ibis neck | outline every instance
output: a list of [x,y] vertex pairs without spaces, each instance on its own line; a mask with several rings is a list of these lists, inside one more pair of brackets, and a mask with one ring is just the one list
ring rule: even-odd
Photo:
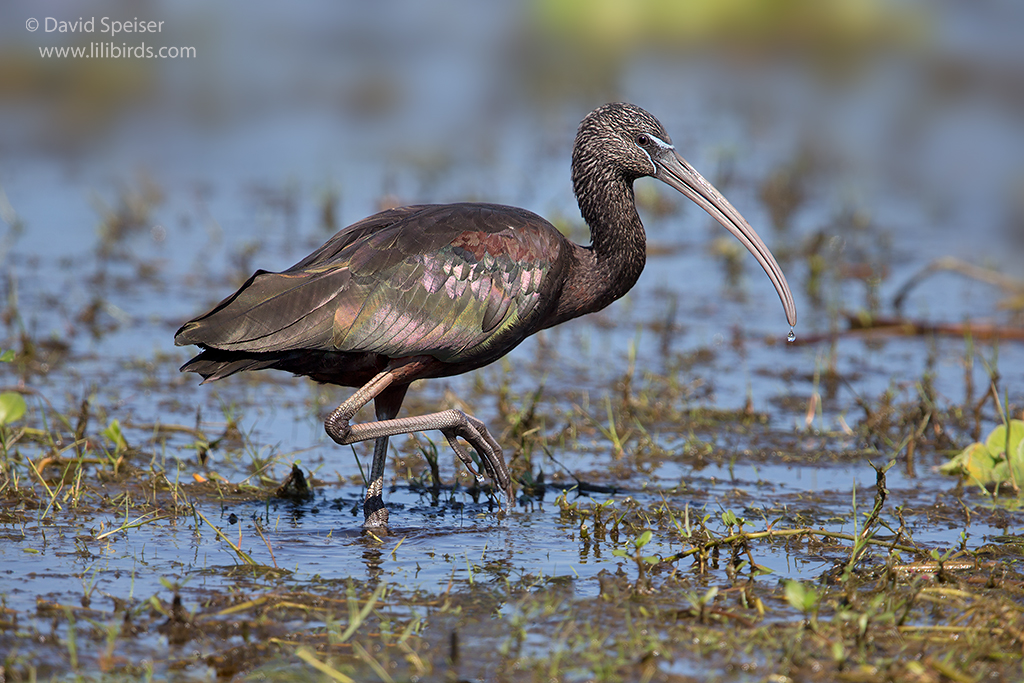
[[624,295],[637,281],[644,267],[646,259],[646,235],[636,208],[632,181],[619,177],[601,182],[595,182],[578,195],[581,212],[591,231],[593,252],[604,286],[600,288],[602,292],[603,307]]
[[553,324],[602,309],[628,292],[639,278],[646,262],[646,238],[643,226],[635,208],[632,181],[621,177],[606,178],[582,182],[576,177],[575,188],[581,212],[591,231],[592,243],[590,247],[575,246],[570,272],[563,289]]

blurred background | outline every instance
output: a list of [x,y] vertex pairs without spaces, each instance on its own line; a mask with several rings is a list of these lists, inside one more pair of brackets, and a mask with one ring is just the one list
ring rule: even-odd
[[[953,256],[1021,280],[1024,265],[1024,5],[1013,0],[544,0],[510,3],[389,1],[381,3],[331,2],[52,2],[6,0],[0,7],[0,257],[3,273],[5,349],[33,342],[47,368],[73,356],[71,394],[142,354],[151,372],[169,374],[189,356],[170,341],[177,325],[220,299],[257,268],[284,269],[343,226],[393,203],[481,200],[520,205],[547,217],[580,242],[589,241],[570,190],[569,157],[577,123],[593,107],[610,100],[634,101],[659,117],[683,155],[741,210],[779,257],[796,294],[802,339],[845,327],[844,315],[889,315],[898,289],[935,258]],[[749,255],[699,210],[641,180],[638,194],[653,253],[647,273],[628,301],[586,325],[619,326],[619,334],[593,348],[588,363],[611,349],[622,358],[638,326],[664,319],[677,348],[724,345],[744,334],[783,338],[788,329],[772,288]],[[933,322],[981,319],[1005,326],[1020,323],[1020,291],[941,273],[909,292],[902,313]],[[884,388],[896,372],[917,376],[925,347],[857,346],[832,363]],[[177,59],[44,57],[44,50],[100,44],[175,50]],[[746,374],[718,382],[719,399],[732,405],[760,392],[756,359]],[[102,33],[102,19],[163,22],[158,33]],[[817,351],[804,349],[785,358],[809,376]],[[92,18],[95,33],[47,31],[48,27]],[[133,393],[129,409],[158,413],[159,407]],[[722,359],[723,368],[748,361],[740,352]],[[775,368],[782,356],[767,355],[760,363]]]

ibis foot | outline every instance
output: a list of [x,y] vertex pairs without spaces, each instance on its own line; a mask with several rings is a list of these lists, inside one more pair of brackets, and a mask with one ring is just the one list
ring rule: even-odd
[[383,502],[382,496],[378,492],[377,496],[367,497],[363,505],[364,517],[363,528],[374,530],[387,530],[388,526],[389,513]]

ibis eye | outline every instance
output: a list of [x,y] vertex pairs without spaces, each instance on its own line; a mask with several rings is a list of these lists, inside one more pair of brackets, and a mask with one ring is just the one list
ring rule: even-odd
[[641,146],[647,146],[651,141],[648,135],[644,134],[639,134],[636,139],[636,143]]

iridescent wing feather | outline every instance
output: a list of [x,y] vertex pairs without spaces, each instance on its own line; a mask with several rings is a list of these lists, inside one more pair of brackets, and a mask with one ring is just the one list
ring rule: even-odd
[[393,357],[426,354],[447,362],[460,362],[502,354],[537,329],[533,324],[546,312],[566,256],[565,240],[548,222],[525,210],[486,204],[457,204],[406,207],[378,214],[345,229],[300,263],[281,273],[258,272],[234,294],[209,313],[184,325],[176,337],[176,342],[224,350],[261,353],[300,349],[369,352]]

